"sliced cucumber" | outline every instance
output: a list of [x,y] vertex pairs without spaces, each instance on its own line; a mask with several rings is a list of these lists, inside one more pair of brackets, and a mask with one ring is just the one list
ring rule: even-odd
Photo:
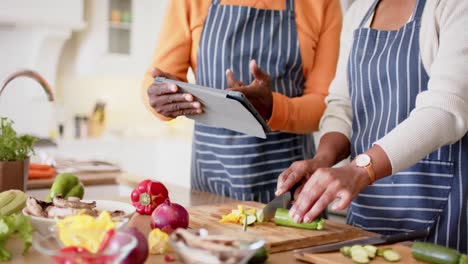
[[251,215],[246,215],[245,218],[247,221],[247,225],[251,225],[255,223],[256,221],[257,220],[255,216]]
[[391,250],[391,248],[378,248],[376,254],[378,256],[384,257],[383,256],[383,252],[386,250]]
[[256,215],[257,221],[258,223],[262,223],[264,220],[264,214],[262,209],[258,209],[260,210],[257,210]]
[[247,217],[244,216],[242,223],[243,223],[243,230],[244,232],[247,231],[248,223],[247,225],[248,221]]
[[376,257],[376,255],[378,248],[372,245],[365,245],[364,248],[366,250],[369,257],[369,258],[373,258],[372,259]]
[[341,247],[340,250],[340,251],[344,256],[349,257],[351,256],[350,251],[351,247],[347,246],[343,246],[345,247]]
[[384,259],[390,262],[396,262],[401,260],[401,255],[397,252],[391,249],[388,249],[384,251],[383,254]]
[[361,245],[355,245],[350,248],[350,252],[351,258],[355,263],[361,264],[365,264],[370,262],[367,252]]
[[436,264],[459,264],[460,253],[458,251],[441,246],[430,243],[424,242],[414,242],[412,246],[412,254],[414,258],[423,261]]

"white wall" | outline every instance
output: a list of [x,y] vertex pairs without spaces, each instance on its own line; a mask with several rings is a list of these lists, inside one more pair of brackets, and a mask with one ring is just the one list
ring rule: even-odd
[[[82,15],[82,0],[71,0],[67,1],[53,0],[36,1],[32,0],[6,0],[0,2],[0,57],[3,61],[0,65],[0,79],[4,79],[8,75],[19,69],[27,68],[38,71],[51,85],[55,92],[56,66],[65,40],[70,37],[72,30],[77,30],[83,26]],[[19,78],[10,83],[0,99],[0,116],[6,116],[12,118],[16,123],[15,127],[19,133],[28,133],[47,138],[50,130],[55,127],[53,105],[48,102],[45,94],[40,86],[30,79]]]

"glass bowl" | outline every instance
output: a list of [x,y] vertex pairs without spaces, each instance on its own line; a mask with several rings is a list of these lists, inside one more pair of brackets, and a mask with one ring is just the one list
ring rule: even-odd
[[[169,239],[169,244],[172,250],[184,264],[227,264],[233,263],[245,264],[254,256],[257,251],[265,245],[265,241],[252,238],[232,239],[239,243],[239,249],[234,249],[223,251],[215,251],[193,247],[191,247],[180,241],[174,240],[174,236],[171,235]],[[217,234],[209,234],[207,230],[203,229],[198,230],[190,230],[191,233],[197,234],[201,237],[213,236],[214,237],[222,237]]]
[[[135,237],[129,234],[121,232],[116,232],[113,238],[119,241],[118,245],[115,243],[111,243],[100,253],[63,251],[61,250],[66,246],[60,241],[57,226],[52,226],[48,234],[42,235],[37,232],[34,233],[33,242],[33,247],[40,253],[50,256],[56,263],[61,264],[115,264],[119,263],[137,246],[137,241]],[[92,232],[97,230],[90,230],[87,232]]]

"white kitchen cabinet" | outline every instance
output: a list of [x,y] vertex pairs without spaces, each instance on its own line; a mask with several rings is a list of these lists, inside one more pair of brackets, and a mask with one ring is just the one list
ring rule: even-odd
[[[105,75],[110,76],[141,78],[142,74],[150,62],[162,23],[168,0],[107,0],[99,1],[87,0],[85,3],[85,19],[87,23],[87,27],[84,31],[79,33],[76,39],[76,61],[74,68],[75,73],[79,76],[86,77],[92,77]],[[121,23],[112,23],[113,11],[120,10]],[[128,15],[130,19],[125,19]]]

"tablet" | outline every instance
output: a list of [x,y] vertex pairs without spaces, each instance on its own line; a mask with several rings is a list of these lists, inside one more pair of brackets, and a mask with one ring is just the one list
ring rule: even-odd
[[227,91],[169,79],[161,77],[156,77],[154,82],[175,84],[184,92],[189,93],[196,97],[202,103],[203,107],[204,113],[200,115],[186,116],[189,118],[206,125],[217,127],[221,127],[245,134],[262,138],[266,138],[266,134],[270,129],[267,123],[250,102],[243,93],[235,91]]

